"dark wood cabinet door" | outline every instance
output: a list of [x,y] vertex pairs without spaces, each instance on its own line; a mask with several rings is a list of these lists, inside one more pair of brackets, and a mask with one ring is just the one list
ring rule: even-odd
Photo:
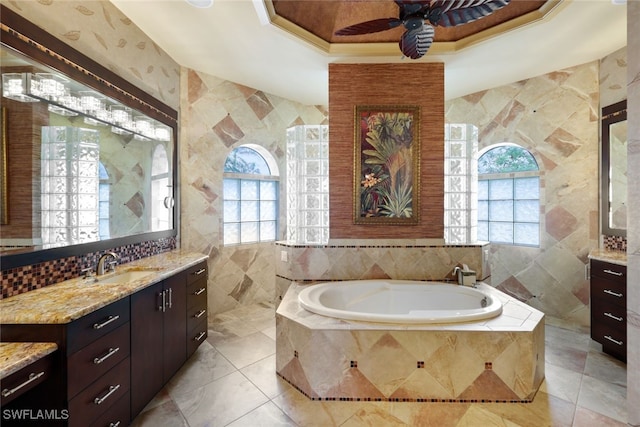
[[162,305],[163,281],[135,293],[131,297],[131,418],[134,418],[164,385],[163,370],[163,316]]
[[187,304],[186,293],[186,278],[185,274],[178,274],[165,280],[164,284],[165,296],[165,310],[163,319],[164,327],[164,343],[163,348],[164,356],[163,373],[164,381],[167,382],[186,361],[186,337],[187,329],[186,308]]

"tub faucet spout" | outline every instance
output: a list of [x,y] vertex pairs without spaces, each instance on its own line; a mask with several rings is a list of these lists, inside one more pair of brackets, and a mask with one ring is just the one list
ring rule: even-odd
[[476,287],[476,272],[472,270],[464,263],[462,268],[458,266],[454,267],[453,275],[457,275],[458,285],[465,286]]

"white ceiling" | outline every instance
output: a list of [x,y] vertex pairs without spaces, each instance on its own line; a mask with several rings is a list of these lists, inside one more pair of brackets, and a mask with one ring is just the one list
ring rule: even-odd
[[[114,4],[177,62],[186,67],[309,105],[328,105],[328,64],[335,62],[378,62],[391,63],[411,60],[401,58],[401,54],[383,57],[330,55],[295,37],[270,23],[263,0],[215,0],[212,7],[205,9],[194,8],[182,0],[110,0]],[[611,0],[564,0],[563,4],[543,20],[509,32],[454,53],[437,55],[429,53],[419,61],[439,61],[445,63],[445,97],[450,99],[602,58],[626,45],[626,5],[613,5]]]

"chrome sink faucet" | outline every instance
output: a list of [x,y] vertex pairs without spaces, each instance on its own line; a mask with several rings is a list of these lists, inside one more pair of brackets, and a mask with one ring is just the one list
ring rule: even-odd
[[[98,261],[96,269],[96,275],[99,276],[106,274],[107,272],[111,272],[115,271],[115,266],[120,257],[114,252],[107,252],[101,256]],[[109,262],[106,261],[110,258],[113,258],[113,260]]]

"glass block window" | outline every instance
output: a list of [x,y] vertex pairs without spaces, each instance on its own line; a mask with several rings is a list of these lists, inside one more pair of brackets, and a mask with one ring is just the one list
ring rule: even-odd
[[171,178],[167,151],[163,145],[157,145],[154,150],[151,171],[151,225],[152,231],[166,230],[171,228],[173,215],[173,203],[171,187]]
[[110,182],[108,173],[102,162],[100,162],[98,171],[99,179],[99,234],[101,240],[108,239],[110,238],[110,221],[109,217],[110,213]]
[[279,180],[277,174],[271,174],[276,165],[269,153],[260,147],[240,146],[232,151],[225,161],[223,185],[223,237],[224,245],[230,245],[271,241],[276,240],[278,229],[278,192]]
[[287,199],[286,212],[286,237],[288,241],[303,244],[326,244],[329,239],[329,218],[328,131],[328,125],[300,125],[287,129],[286,176]]
[[538,165],[531,153],[525,149],[514,144],[505,144],[490,148],[483,153],[478,160],[478,239],[495,243],[528,246],[540,246],[540,182]]

